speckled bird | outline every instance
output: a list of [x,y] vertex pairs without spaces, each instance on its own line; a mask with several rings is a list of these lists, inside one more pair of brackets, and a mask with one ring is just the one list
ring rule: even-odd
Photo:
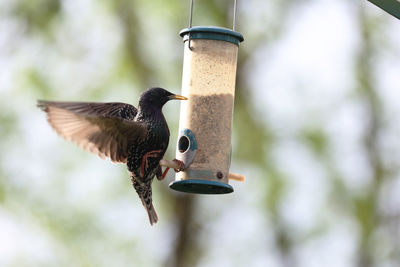
[[188,99],[161,88],[149,88],[140,95],[138,109],[129,104],[116,102],[105,103],[83,102],[72,102],[38,101],[38,107],[47,113],[48,122],[57,133],[66,139],[72,141],[82,148],[104,158],[109,157],[113,162],[126,163],[130,174],[132,184],[139,196],[148,214],[151,226],[159,220],[152,202],[152,182],[155,176],[160,180],[164,178],[160,164],[168,146],[170,133],[164,116],[162,112],[162,106],[171,99],[184,100]]

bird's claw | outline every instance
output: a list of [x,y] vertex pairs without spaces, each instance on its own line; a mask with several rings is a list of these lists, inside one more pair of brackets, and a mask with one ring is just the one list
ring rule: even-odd
[[177,163],[179,166],[178,168],[174,168],[174,171],[177,172],[183,171],[185,167],[184,164],[184,162],[180,160],[177,159],[173,159],[173,162]]

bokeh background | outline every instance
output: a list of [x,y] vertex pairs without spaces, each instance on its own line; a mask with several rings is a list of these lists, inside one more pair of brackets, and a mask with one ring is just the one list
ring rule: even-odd
[[[161,86],[179,94],[182,71],[183,43],[177,32],[188,26],[189,0],[168,0],[1,0],[0,9],[0,266],[274,266],[293,267],[400,266],[400,22],[367,1],[321,0],[239,0],[237,29],[246,39],[240,46],[234,119],[232,172],[243,173],[248,179],[243,183],[232,182],[236,192],[221,196],[205,196],[176,193],[167,187],[174,178],[172,171],[164,182],[154,181],[154,201],[160,220],[153,228],[130,182],[126,167],[95,157],[58,137],[47,124],[43,113],[35,106],[38,99],[89,101],[118,101],[136,104],[139,95],[146,87]],[[194,25],[211,25],[231,27],[233,0],[202,0],[194,4]],[[177,135],[179,102],[170,102],[163,108],[172,133],[167,158],[173,159]]]

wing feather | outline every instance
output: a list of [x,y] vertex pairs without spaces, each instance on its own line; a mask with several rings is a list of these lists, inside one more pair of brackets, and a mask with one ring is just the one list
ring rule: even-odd
[[129,147],[144,139],[147,133],[146,126],[134,120],[138,110],[133,106],[128,104],[115,102],[111,103],[75,102],[38,101],[38,106],[47,113],[48,122],[58,134],[68,140],[72,141],[82,148],[103,158],[108,157],[114,162],[119,162],[126,163],[129,151]]

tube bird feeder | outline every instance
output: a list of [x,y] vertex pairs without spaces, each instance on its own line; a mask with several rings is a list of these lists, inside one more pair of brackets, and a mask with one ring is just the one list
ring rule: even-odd
[[231,138],[237,64],[237,58],[239,45],[244,39],[240,33],[225,28],[210,26],[203,26],[191,27],[190,21],[190,27],[182,30],[180,34],[184,42],[184,53],[182,85],[182,94],[188,97],[188,101],[181,103],[179,133],[176,154],[176,158],[184,162],[185,169],[177,174],[175,180],[170,184],[170,188],[182,192],[206,194],[221,194],[233,192],[233,188],[229,183],[229,170],[231,159]]

